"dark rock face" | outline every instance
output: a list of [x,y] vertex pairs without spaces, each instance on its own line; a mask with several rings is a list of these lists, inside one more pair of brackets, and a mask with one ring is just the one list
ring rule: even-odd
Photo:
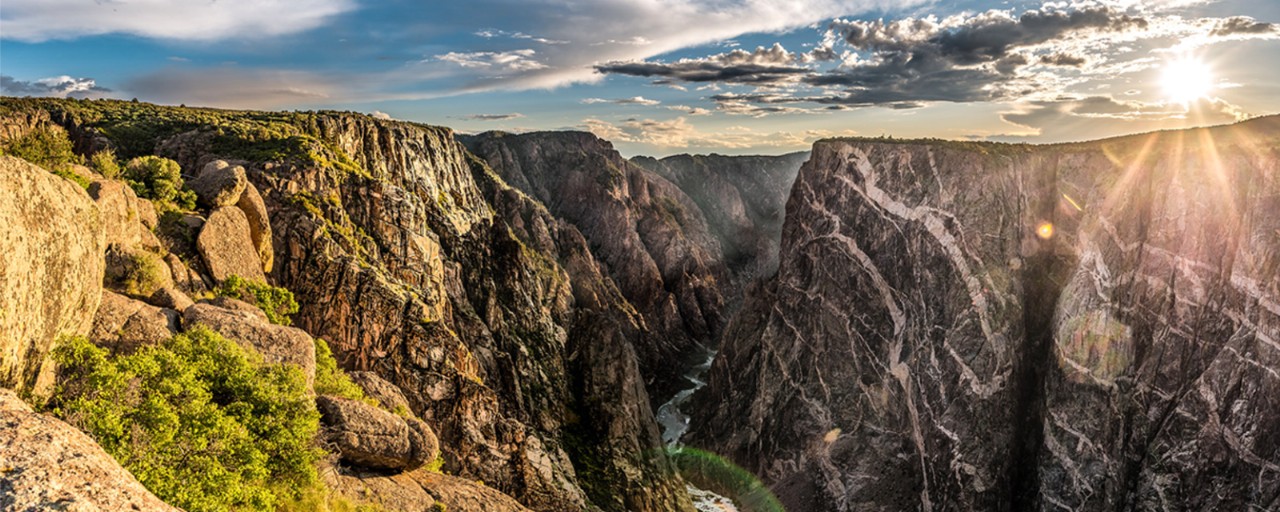
[[786,201],[800,167],[810,157],[807,151],[778,156],[675,155],[658,160],[648,157],[635,157],[630,161],[660,175],[675,184],[693,200],[706,218],[710,231],[719,241],[725,265],[744,283],[756,278],[770,275],[776,270]]
[[1280,121],[1270,118],[1229,127],[1166,133],[1076,145],[1040,147],[953,143],[898,144],[842,140],[819,142],[798,178],[788,205],[778,274],[748,301],[730,328],[706,390],[695,398],[694,442],[720,452],[761,475],[790,509],[801,510],[1262,509],[1273,508],[1280,493],[1279,332],[1280,328],[1280,178],[1275,147]]
[[515,135],[493,132],[465,139],[469,149],[484,160],[509,184],[544,204],[551,214],[574,226],[585,237],[593,254],[600,260],[624,297],[639,311],[646,329],[636,348],[652,396],[665,397],[676,392],[677,375],[669,369],[697,343],[709,345],[719,336],[725,320],[723,288],[729,276],[723,264],[719,243],[712,235],[698,206],[675,184],[622,158],[607,141],[580,132],[546,132]]
[[[373,373],[401,390],[411,411],[435,428],[449,473],[484,483],[535,510],[690,510],[680,479],[664,456],[632,347],[639,337],[641,320],[598,266],[577,229],[552,217],[541,205],[507,186],[459,144],[448,130],[352,115],[327,114],[311,117],[308,130],[330,145],[314,149],[331,161],[344,161],[342,168],[292,163],[244,163],[250,182],[260,193],[269,215],[274,253],[271,280],[293,291],[301,307],[293,324],[328,341],[342,367]],[[198,133],[187,133],[157,146],[188,168],[218,159]],[[615,318],[617,335],[599,338],[583,329],[597,318]]]

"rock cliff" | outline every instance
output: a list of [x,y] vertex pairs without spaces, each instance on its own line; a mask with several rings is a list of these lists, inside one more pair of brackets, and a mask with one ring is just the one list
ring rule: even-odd
[[471,151],[483,159],[507,183],[545,205],[549,213],[577,228],[622,294],[638,311],[644,328],[636,349],[652,397],[667,397],[679,390],[678,374],[669,371],[698,344],[713,345],[726,321],[725,296],[729,278],[720,247],[698,205],[672,182],[622,158],[609,143],[585,132],[542,132],[518,134],[491,132],[463,139]]
[[742,285],[771,274],[776,270],[786,201],[800,167],[810,157],[807,151],[777,156],[676,155],[657,159],[649,157],[634,157],[630,161],[658,174],[674,183],[695,202],[706,218],[711,232],[720,243],[725,264]]
[[694,442],[726,455],[762,476],[790,510],[958,510],[1271,509],[1280,497],[1280,416],[1276,415],[1280,362],[1280,229],[1279,119],[1272,117],[1219,128],[1160,133],[1084,144],[1041,147],[932,141],[829,140],[817,142],[788,199],[778,274],[751,297],[731,325],[705,391],[695,397]]

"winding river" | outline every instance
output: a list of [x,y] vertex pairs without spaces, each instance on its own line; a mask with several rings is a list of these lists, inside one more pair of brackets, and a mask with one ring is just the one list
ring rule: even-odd
[[[692,365],[684,376],[690,387],[680,391],[660,406],[656,414],[656,419],[662,428],[662,440],[671,450],[679,450],[679,441],[688,430],[690,417],[681,410],[692,395],[706,384],[703,378],[709,369],[716,354],[714,350],[707,349],[695,355]],[[739,510],[730,499],[716,493],[698,488],[690,484],[685,485],[695,506],[699,512],[738,512]]]

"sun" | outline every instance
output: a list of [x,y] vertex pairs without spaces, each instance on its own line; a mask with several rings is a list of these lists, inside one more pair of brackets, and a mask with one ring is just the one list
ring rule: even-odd
[[1207,97],[1213,88],[1213,78],[1211,69],[1201,61],[1191,58],[1184,57],[1167,63],[1161,77],[1161,83],[1166,97],[1169,101],[1186,105],[1199,99]]

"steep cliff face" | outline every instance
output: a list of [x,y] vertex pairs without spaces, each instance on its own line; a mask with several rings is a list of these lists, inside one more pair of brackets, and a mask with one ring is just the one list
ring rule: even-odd
[[776,272],[786,201],[800,167],[809,157],[808,151],[776,156],[673,155],[660,160],[649,157],[633,157],[632,162],[658,174],[675,184],[695,202],[706,218],[711,232],[720,243],[725,263],[741,284]]
[[1038,147],[957,143],[890,143],[850,140],[819,141],[789,198],[778,274],[754,294],[730,327],[705,392],[696,397],[694,442],[718,451],[762,475],[790,510],[1051,509],[1063,506],[1079,510],[1275,507],[1280,491],[1274,471],[1280,458],[1276,401],[1280,352],[1276,350],[1280,197],[1276,145],[1280,122],[1273,118],[1217,129],[1167,133],[1069,146]]
[[673,183],[622,158],[608,142],[583,132],[545,132],[516,135],[492,132],[464,139],[469,148],[492,167],[506,182],[547,206],[547,211],[577,228],[628,302],[636,307],[645,328],[636,348],[652,397],[667,397],[679,389],[678,373],[670,370],[697,344],[710,345],[717,339],[725,321],[724,302],[729,282],[720,247],[696,203]]
[[[457,497],[460,504],[501,491],[533,510],[692,510],[686,491],[663,452],[635,351],[645,330],[644,322],[604,272],[577,228],[552,216],[538,201],[513,189],[456,141],[449,129],[378,120],[356,114],[240,112],[160,107],[145,104],[14,99],[3,108],[32,113],[30,124],[49,121],[67,128],[76,140],[100,141],[126,156],[155,154],[178,161],[189,181],[216,159],[243,166],[248,183],[261,197],[250,206],[269,217],[271,244],[245,246],[246,258],[257,261],[259,248],[270,247],[274,252],[261,260],[271,282],[293,291],[300,306],[293,325],[327,342],[345,369],[371,371],[402,391],[410,409],[437,433],[447,472],[469,482],[481,481],[490,489]],[[205,265],[211,251],[188,234],[214,221],[193,213],[166,217],[158,231],[185,275],[195,282],[214,281]],[[446,502],[455,480],[417,474],[397,480],[341,467],[334,481],[388,489],[406,484]],[[253,225],[241,229],[244,241],[251,238]]]

